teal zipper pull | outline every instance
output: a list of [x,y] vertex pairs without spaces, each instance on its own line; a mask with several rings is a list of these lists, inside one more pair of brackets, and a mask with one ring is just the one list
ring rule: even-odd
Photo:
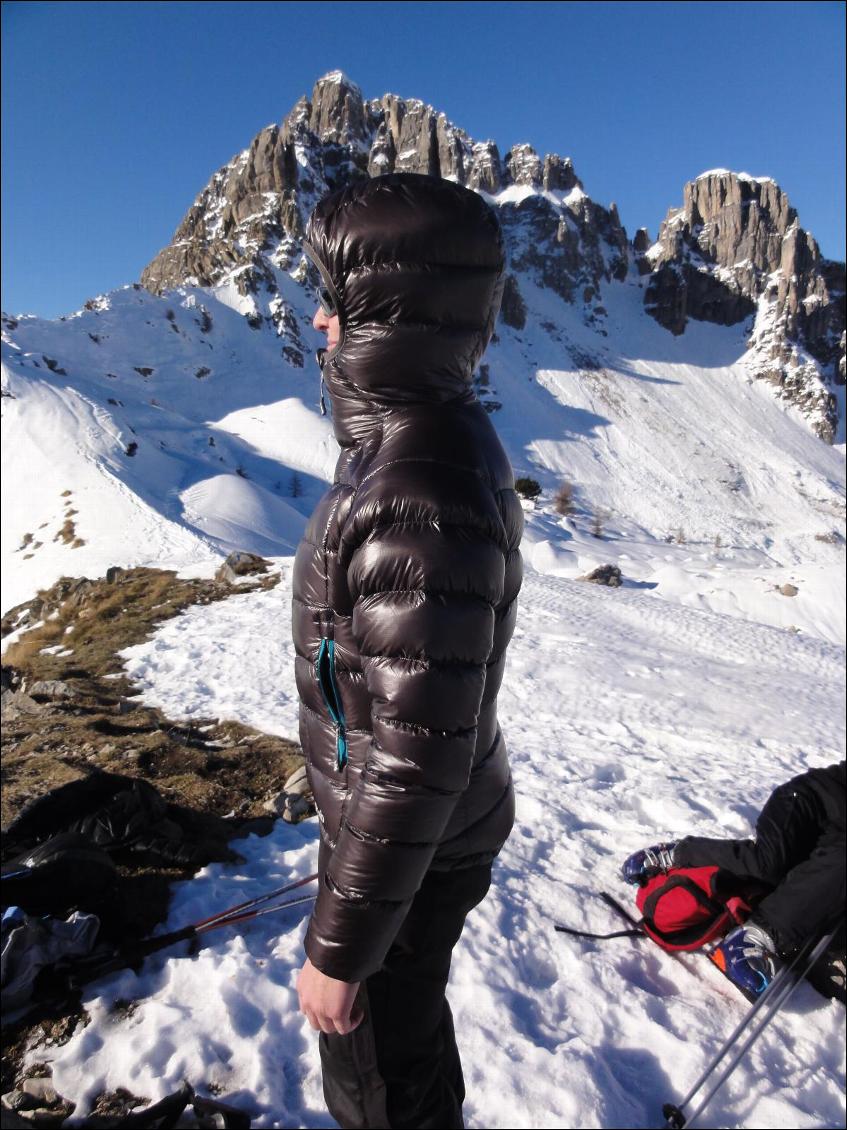
[[338,726],[337,731],[337,764],[339,771],[346,765],[348,756],[347,751],[347,741],[345,732],[343,726]]
[[[348,752],[345,721],[342,702],[335,678],[334,669],[334,655],[335,641],[325,637],[321,641],[315,666],[317,679],[320,688],[336,733],[337,767],[339,771],[347,764]],[[328,677],[329,693],[324,680],[324,668]]]

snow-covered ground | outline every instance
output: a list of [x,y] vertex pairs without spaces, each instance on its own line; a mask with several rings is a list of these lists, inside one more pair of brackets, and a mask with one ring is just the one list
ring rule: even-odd
[[[643,313],[643,280],[634,275],[604,290],[604,333],[585,325],[575,308],[523,277],[520,284],[529,312],[522,332],[501,324],[485,359],[489,378],[480,395],[501,405],[492,418],[518,474],[538,480],[543,494],[528,517],[523,550],[527,563],[552,576],[576,578],[597,564],[617,563],[628,582],[669,600],[845,642],[844,446],[830,447],[814,436],[805,420],[746,371],[744,326],[724,327],[693,322],[675,338]],[[277,281],[300,335],[304,367],[289,364],[274,328],[252,329],[225,286],[215,293],[188,287],[160,297],[126,286],[61,322],[28,317],[3,323],[3,611],[65,574],[101,575],[109,565],[148,564],[202,570],[234,548],[278,557],[293,553],[312,508],[331,477],[338,451],[329,416],[318,415],[318,370],[310,351],[323,341],[310,327],[310,294],[292,276],[277,270]],[[553,495],[564,480],[573,485],[574,513],[563,519],[553,509]],[[71,511],[74,542],[59,534]]]
[[[524,586],[500,702],[518,793],[518,819],[485,904],[473,913],[455,957],[451,993],[468,1084],[467,1123],[476,1127],[647,1126],[659,1124],[662,1103],[680,1097],[747,1007],[702,957],[673,958],[633,940],[578,942],[553,932],[557,918],[602,930],[616,927],[595,891],[622,888],[616,873],[622,856],[660,837],[685,833],[743,835],[773,787],[799,771],[844,757],[844,445],[829,447],[747,370],[745,326],[690,325],[675,338],[643,313],[643,281],[634,272],[601,294],[607,314],[591,328],[580,310],[521,276],[528,321],[521,331],[499,324],[480,389],[517,474],[538,480],[542,496],[526,513]],[[134,286],[119,289],[64,320],[3,319],[3,612],[63,575],[101,575],[109,565],[153,565],[205,576],[234,548],[265,554],[282,570],[279,587],[188,610],[125,655],[129,674],[172,717],[231,717],[298,740],[290,620],[291,557],[339,454],[328,417],[319,416],[312,299],[298,264],[275,275],[287,317],[252,329],[258,310],[229,283],[212,292],[187,286],[158,298]],[[154,1100],[188,1080],[252,1111],[255,1126],[326,1126],[314,1036],[295,1008],[306,910],[212,935],[197,955],[152,958],[141,976],[125,972],[93,988],[85,1000],[93,1021],[61,1049],[37,1048],[38,1060],[53,1059],[55,1086],[83,1111],[98,1090],[123,1086]],[[838,1126],[844,1123],[844,1009],[803,987],[753,1051],[708,1117],[713,1126]],[[176,889],[168,930],[315,869],[316,826],[310,822],[243,843],[244,865],[215,865]],[[624,587],[608,591],[576,580],[595,565],[618,564]],[[564,480],[572,485],[573,511],[560,516],[552,500]],[[138,999],[134,1012],[111,1012],[114,1001]]]
[[[596,894],[603,888],[632,899],[616,874],[623,855],[659,838],[691,831],[717,835],[745,835],[773,786],[808,767],[843,758],[843,649],[820,639],[658,599],[652,591],[610,590],[537,572],[527,568],[499,706],[518,792],[516,829],[496,864],[492,892],[471,915],[455,955],[450,991],[468,1086],[467,1125],[477,1127],[648,1127],[660,1124],[661,1103],[679,1099],[749,1006],[701,956],[671,957],[644,941],[581,942],[554,932],[557,920],[600,931],[619,928]],[[183,1077],[250,1111],[256,1127],[326,1126],[315,1036],[297,1010],[296,981],[309,906],[210,934],[199,953],[152,957],[141,975],[126,971],[91,987],[84,1000],[93,1021],[64,1047],[33,1053],[53,1063],[55,1086],[82,1111],[99,1090],[124,1086],[153,1100],[177,1089]],[[232,716],[296,740],[297,709],[290,630],[291,560],[284,560],[279,587],[190,609],[124,656],[145,697],[176,717]],[[843,1124],[845,1010],[802,985],[716,1100],[704,1124],[717,1127],[835,1127]],[[168,930],[314,871],[318,827],[311,821],[294,828],[278,822],[272,835],[240,842],[244,865],[215,864],[176,888]],[[117,1020],[110,1010],[118,999],[139,1001],[131,1016]]]

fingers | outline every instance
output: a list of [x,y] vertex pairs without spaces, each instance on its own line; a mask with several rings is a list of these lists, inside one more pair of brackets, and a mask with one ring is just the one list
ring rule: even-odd
[[360,1025],[363,1019],[363,1014],[360,1009],[343,1017],[333,1018],[334,1028],[340,1035],[347,1035]]

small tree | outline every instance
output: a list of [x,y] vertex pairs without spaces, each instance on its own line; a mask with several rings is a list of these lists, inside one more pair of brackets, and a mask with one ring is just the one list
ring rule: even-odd
[[290,482],[290,497],[296,498],[302,496],[303,492],[302,483],[298,472],[294,471],[292,474]]
[[515,480],[515,490],[520,497],[528,500],[535,501],[541,493],[541,485],[535,480],[528,477],[520,477]]
[[595,512],[592,519],[591,533],[595,538],[604,539],[604,527],[609,516],[609,512],[599,507]]
[[574,495],[575,489],[573,484],[568,480],[563,480],[557,489],[553,501],[553,507],[555,512],[561,515],[567,515],[573,513],[574,509]]

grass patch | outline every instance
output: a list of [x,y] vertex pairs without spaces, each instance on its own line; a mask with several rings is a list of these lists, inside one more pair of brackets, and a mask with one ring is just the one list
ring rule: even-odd
[[[299,745],[231,720],[206,719],[175,723],[159,710],[138,704],[139,689],[125,674],[119,651],[149,639],[159,624],[195,604],[206,604],[234,595],[232,587],[214,580],[177,578],[175,572],[141,567],[118,571],[115,581],[65,578],[38,594],[40,622],[8,646],[3,658],[4,670],[24,692],[38,681],[60,680],[74,692],[67,698],[42,704],[38,712],[4,718],[2,773],[2,822],[4,826],[31,800],[95,768],[149,779],[166,798],[220,816],[233,812],[244,818],[266,814],[265,802],[279,793],[287,776],[303,762]],[[239,586],[239,593],[271,588],[278,582],[279,574],[266,574],[250,586]],[[14,626],[17,609],[4,618],[4,634]],[[67,654],[44,652],[60,643]]]

